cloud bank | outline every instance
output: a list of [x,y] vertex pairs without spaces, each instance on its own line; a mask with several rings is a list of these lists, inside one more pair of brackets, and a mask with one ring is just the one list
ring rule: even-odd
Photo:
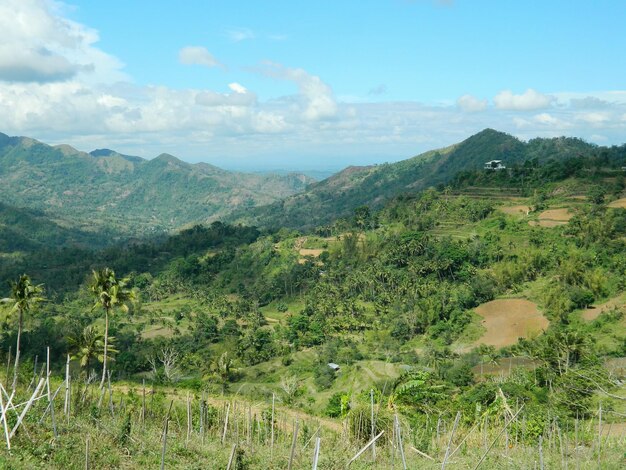
[[[504,89],[489,100],[466,94],[446,105],[404,101],[381,101],[379,96],[387,90],[383,84],[359,99],[338,99],[325,79],[304,69],[274,62],[265,62],[242,71],[230,72],[224,84],[216,89],[177,89],[133,84],[123,71],[123,63],[99,48],[97,31],[65,19],[49,2],[42,0],[6,0],[0,4],[0,26],[3,32],[0,57],[0,132],[31,136],[53,143],[68,143],[85,150],[101,147],[114,148],[121,152],[151,157],[165,151],[189,160],[210,160],[228,166],[229,159],[250,162],[272,156],[295,167],[306,159],[327,159],[339,167],[343,162],[405,158],[423,151],[457,142],[489,126],[524,138],[572,135],[605,143],[623,143],[626,132],[626,91],[616,90],[589,92],[543,92],[531,89],[519,94]],[[245,73],[260,74],[285,85],[285,93],[277,98],[262,101],[255,91],[245,86]],[[223,66],[205,47],[187,46],[180,50],[179,60],[183,65]],[[373,95],[378,95],[375,103],[368,100]]]

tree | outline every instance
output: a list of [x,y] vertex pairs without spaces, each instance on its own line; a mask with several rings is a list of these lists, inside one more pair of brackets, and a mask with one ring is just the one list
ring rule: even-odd
[[[92,360],[103,362],[104,354],[104,337],[93,324],[84,328],[80,335],[68,338],[68,342],[71,348],[74,352],[72,358],[79,361],[81,367],[85,368],[88,374]],[[108,337],[108,348],[107,355],[118,352],[113,347],[114,337]],[[107,358],[112,361],[112,356]]]
[[16,354],[14,368],[14,374],[12,388],[14,391],[17,385],[19,367],[20,351],[20,343],[23,324],[23,320],[24,314],[29,312],[37,303],[44,300],[43,294],[44,290],[42,285],[36,285],[32,284],[29,276],[23,273],[16,282],[11,282],[11,297],[3,300],[3,302],[8,302],[13,303],[12,311],[18,311],[18,329],[16,347]]
[[129,281],[128,278],[117,278],[114,271],[108,267],[98,271],[93,270],[93,277],[91,282],[88,287],[89,291],[95,298],[93,309],[101,307],[105,310],[105,326],[103,356],[103,368],[100,388],[104,387],[107,369],[108,340],[109,322],[109,315],[114,308],[118,306],[124,311],[128,312],[128,303],[135,300],[135,293],[126,287]]

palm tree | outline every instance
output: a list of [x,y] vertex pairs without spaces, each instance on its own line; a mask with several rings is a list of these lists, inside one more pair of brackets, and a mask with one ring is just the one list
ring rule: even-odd
[[35,304],[44,300],[43,294],[44,290],[42,285],[36,285],[32,284],[29,276],[23,273],[16,282],[11,282],[11,298],[2,299],[3,302],[8,302],[13,303],[12,311],[18,311],[18,327],[15,362],[14,367],[14,374],[12,388],[14,391],[17,385],[20,354],[20,343],[23,324],[23,318],[24,314],[30,311]]
[[102,356],[103,368],[100,388],[104,387],[107,369],[108,346],[109,314],[118,305],[124,312],[128,312],[128,303],[135,299],[135,293],[126,287],[128,282],[128,278],[117,278],[114,271],[108,267],[98,271],[93,271],[93,277],[88,289],[95,299],[93,308],[102,307],[105,312],[105,325],[103,355]]
[[[78,360],[81,367],[85,368],[88,375],[92,359],[103,363],[104,357],[104,334],[103,336],[93,324],[84,328],[82,332],[77,336],[68,338],[68,342],[73,353],[72,359]],[[107,360],[113,360],[112,354],[118,351],[113,347],[114,337],[108,337],[108,343]]]

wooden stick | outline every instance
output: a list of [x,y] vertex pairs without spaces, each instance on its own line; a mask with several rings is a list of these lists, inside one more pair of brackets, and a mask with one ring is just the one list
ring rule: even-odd
[[292,442],[288,466],[288,470],[291,470],[296,448],[298,431],[299,429],[299,422],[297,418],[296,419],[294,432]]
[[401,429],[397,414],[395,415],[396,437],[397,441],[400,451],[401,458],[404,470],[407,470],[406,462],[403,445],[401,433]]
[[317,436],[314,450],[313,463],[312,470],[317,470],[318,462],[319,459],[320,445],[321,440],[319,436],[318,438]]
[[347,468],[348,467],[364,452],[379,438],[384,434],[384,430],[383,430],[376,436],[367,443],[347,464]]
[[86,437],[85,452],[85,470],[89,470],[89,451],[90,443],[89,436]]
[[226,436],[228,424],[230,407],[230,401],[227,405],[227,407],[224,424],[223,432],[221,441],[222,445],[224,444]]
[[165,458],[167,443],[167,437],[169,425],[170,415],[173,404],[173,399],[172,399],[169,406],[165,419],[163,431],[163,441],[161,457],[161,470],[164,470],[165,462]]
[[432,461],[435,461],[435,459],[427,454],[423,452],[412,446],[408,447],[419,455],[428,459]]
[[503,428],[494,439],[489,446],[477,464],[474,468],[474,470],[476,470],[482,463],[493,446],[497,441],[502,434],[508,427],[516,418],[522,410],[524,408],[524,404],[522,406],[512,418],[506,422],[504,427]]
[[9,436],[11,439],[14,435],[21,424],[25,416],[30,409],[36,397],[40,392],[46,382],[42,377],[37,386],[19,417]]
[[142,384],[142,407],[141,418],[142,426],[145,426],[146,406],[146,396],[145,383],[145,379],[143,379]]
[[10,439],[9,435],[7,422],[6,413],[9,407],[15,393],[15,390],[13,390],[9,400],[8,401],[6,407],[5,407],[2,393],[0,393],[0,406],[2,410],[2,414],[1,418],[3,425],[7,446],[7,448],[10,452],[11,446]]
[[68,423],[69,425],[70,403],[70,392],[69,388],[70,384],[70,356],[71,355],[67,354],[66,367],[65,393],[64,409],[64,413],[68,419]]
[[235,459],[237,444],[233,444],[228,463],[227,468],[226,470],[230,470]]
[[456,429],[458,425],[460,418],[461,414],[459,410],[456,416],[452,431],[450,436],[446,450],[446,451],[442,464],[442,470],[445,470],[446,463],[449,456],[450,449]]
[[54,397],[51,397],[50,386],[50,349],[51,348],[47,347],[47,361],[46,365],[47,379],[47,392],[49,403],[50,412],[53,429],[53,432],[55,439],[59,437],[58,436],[55,418],[54,411]]
[[271,438],[270,455],[271,459],[273,457],[274,439],[274,423],[275,403],[275,395],[273,392],[272,397],[272,402],[271,423]]
[[[370,405],[371,411],[370,409],[371,431],[371,436],[369,437],[373,438],[375,435],[376,425],[375,427],[374,404],[374,393],[373,389],[370,389]],[[375,443],[371,445],[372,453],[372,461],[376,461],[376,448]]]

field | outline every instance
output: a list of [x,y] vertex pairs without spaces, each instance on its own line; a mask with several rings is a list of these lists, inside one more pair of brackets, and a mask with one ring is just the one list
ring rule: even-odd
[[608,204],[608,207],[617,208],[626,208],[626,198],[620,198]]
[[482,325],[486,330],[476,344],[484,344],[499,347],[509,346],[516,343],[520,337],[529,337],[539,333],[548,327],[549,322],[537,308],[536,304],[524,299],[498,299],[481,305],[474,310],[483,318]]

